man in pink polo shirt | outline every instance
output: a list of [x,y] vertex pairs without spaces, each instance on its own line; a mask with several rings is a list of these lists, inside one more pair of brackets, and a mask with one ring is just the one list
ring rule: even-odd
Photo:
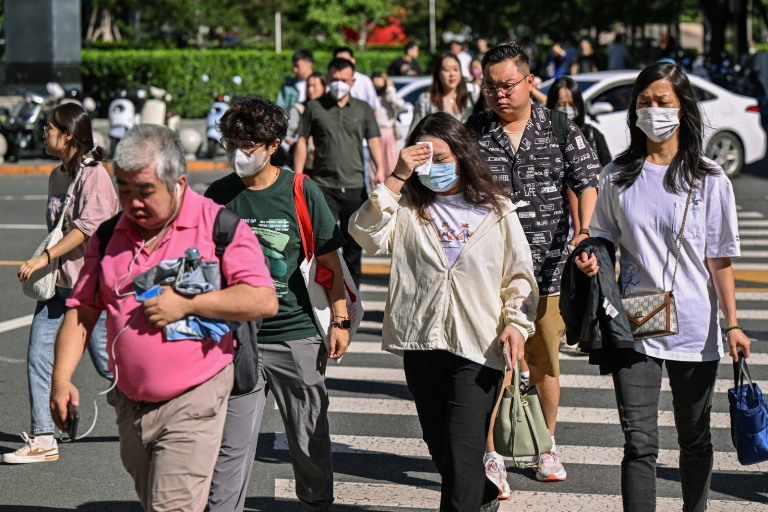
[[132,278],[166,259],[183,257],[187,248],[197,246],[202,260],[216,261],[213,227],[220,206],[189,188],[183,149],[177,135],[163,126],[141,125],[130,130],[118,146],[114,160],[119,199],[123,212],[101,258],[97,235],[87,245],[84,268],[67,304],[68,309],[57,338],[51,401],[54,420],[62,430],[66,425],[68,404],[79,406],[79,393],[71,379],[83,352],[84,344],[102,309],[107,311],[107,350],[110,355],[109,367],[116,379],[107,399],[116,411],[122,462],[134,480],[141,504],[148,511],[184,510],[203,511],[207,500],[211,477],[220,446],[227,401],[233,382],[233,341],[230,333],[217,343],[210,339],[167,341],[161,331],[165,325],[189,315],[225,320],[245,321],[274,315],[278,307],[274,285],[257,239],[243,222],[222,257],[221,272],[228,286],[222,290],[186,297],[165,286],[160,296],[139,303],[133,292]]

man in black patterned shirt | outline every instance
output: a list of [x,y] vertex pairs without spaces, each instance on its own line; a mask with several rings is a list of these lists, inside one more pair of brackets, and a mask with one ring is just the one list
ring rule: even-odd
[[[495,180],[514,193],[516,201],[526,202],[517,211],[531,249],[540,295],[537,311],[536,334],[526,343],[525,356],[531,372],[531,384],[536,385],[545,417],[554,441],[560,394],[558,349],[564,326],[559,310],[560,277],[568,255],[567,246],[575,246],[589,235],[588,225],[597,199],[598,176],[602,168],[589,143],[572,121],[566,120],[566,143],[562,151],[553,132],[552,120],[555,113],[532,102],[530,98],[534,80],[524,48],[514,43],[495,46],[483,56],[483,92],[490,110],[470,116],[466,125],[475,138],[489,165]],[[536,476],[539,481],[557,481],[566,479],[566,474],[553,443],[553,450],[540,456]],[[567,187],[571,188],[579,198],[579,220],[584,229],[570,238]]]

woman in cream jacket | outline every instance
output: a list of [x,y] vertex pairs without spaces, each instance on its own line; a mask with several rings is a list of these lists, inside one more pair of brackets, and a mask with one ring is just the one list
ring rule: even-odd
[[[511,363],[522,358],[525,340],[533,333],[537,294],[530,250],[513,205],[492,179],[491,174],[463,125],[449,114],[436,113],[424,118],[413,130],[392,174],[372,192],[370,198],[350,220],[349,232],[368,254],[392,254],[392,268],[383,328],[383,349],[403,356],[407,384],[414,398],[424,438],[442,479],[440,511],[495,510],[498,506],[496,486],[486,479],[483,463],[486,436],[494,403],[500,391],[506,352]],[[427,173],[415,174],[414,168],[426,163],[431,166]],[[399,194],[407,182],[408,196]]]

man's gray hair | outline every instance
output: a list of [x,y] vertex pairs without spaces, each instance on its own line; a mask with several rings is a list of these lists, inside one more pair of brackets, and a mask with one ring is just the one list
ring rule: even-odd
[[164,126],[147,124],[141,124],[129,129],[117,146],[113,160],[115,166],[123,172],[136,172],[152,165],[156,165],[156,176],[165,183],[170,192],[181,176],[188,174],[185,162],[185,151],[177,133]]

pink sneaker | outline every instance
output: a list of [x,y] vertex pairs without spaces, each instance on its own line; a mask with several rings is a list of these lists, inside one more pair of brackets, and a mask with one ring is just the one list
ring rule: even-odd
[[486,476],[499,490],[498,499],[501,500],[505,500],[511,497],[511,491],[507,479],[507,474],[503,459],[500,457],[496,457],[486,454],[484,460]]
[[566,479],[567,474],[563,466],[560,461],[559,456],[554,447],[553,449],[539,456],[538,467],[536,474],[536,478],[538,481],[547,482],[562,481]]

